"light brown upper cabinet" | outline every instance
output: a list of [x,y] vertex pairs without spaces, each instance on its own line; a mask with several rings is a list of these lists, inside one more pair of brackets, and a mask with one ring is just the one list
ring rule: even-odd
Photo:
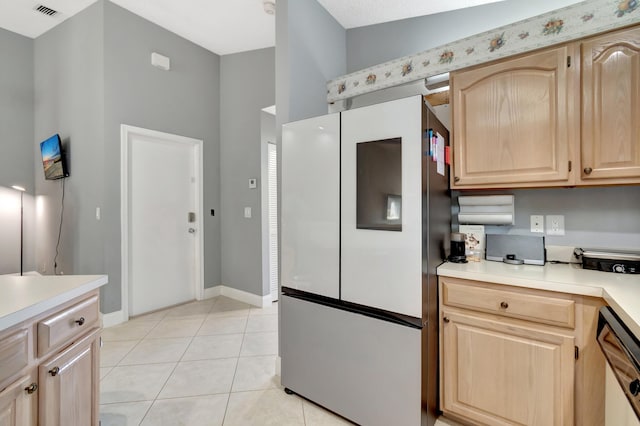
[[640,26],[585,40],[581,45],[582,67],[582,132],[580,177],[583,184],[619,184],[640,182]]
[[462,189],[570,186],[640,184],[640,51],[640,25],[587,39],[452,73],[453,159],[452,189]]
[[573,98],[578,80],[575,66],[571,67],[568,61],[573,55],[574,45],[564,45],[487,65],[475,67],[452,73],[453,133],[453,162],[452,187],[457,189],[495,187],[567,186],[573,184],[573,175],[570,171],[571,148],[569,141],[576,136],[578,124],[573,109],[576,104]]

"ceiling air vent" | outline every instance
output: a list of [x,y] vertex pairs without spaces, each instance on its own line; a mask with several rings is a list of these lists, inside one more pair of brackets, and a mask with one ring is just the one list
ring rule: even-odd
[[40,4],[35,7],[34,10],[45,15],[53,17],[54,16],[58,14],[58,11],[52,9]]

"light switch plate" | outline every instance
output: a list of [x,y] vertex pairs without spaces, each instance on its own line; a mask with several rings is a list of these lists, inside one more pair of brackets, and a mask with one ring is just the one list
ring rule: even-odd
[[536,233],[544,233],[544,216],[542,215],[531,215],[530,218],[531,228],[531,232]]
[[249,181],[249,187],[250,189],[254,189],[257,188],[257,179],[255,178],[250,178]]
[[244,217],[247,218],[251,218],[252,216],[252,211],[251,207],[245,207],[244,210]]

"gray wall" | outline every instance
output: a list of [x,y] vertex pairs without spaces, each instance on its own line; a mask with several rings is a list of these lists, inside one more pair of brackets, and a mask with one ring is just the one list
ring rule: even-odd
[[[21,213],[21,192],[0,185],[0,275],[20,273],[20,253]],[[23,261],[23,269],[25,273],[35,270],[35,251],[34,247],[35,221],[34,215],[35,211],[35,197],[28,193],[23,193],[24,212]]]
[[20,193],[10,187],[14,185],[21,185],[28,191],[24,196],[25,215],[24,230],[24,271],[31,271],[35,269],[35,254],[33,240],[35,229],[33,212],[35,185],[34,180],[35,166],[40,164],[34,162],[33,157],[37,146],[34,140],[34,40],[0,28],[0,55],[2,55],[2,66],[0,66],[0,138],[2,150],[0,157],[0,203],[3,207],[0,211],[0,274],[17,273],[20,269]]
[[640,186],[620,186],[616,187],[538,189],[527,189],[508,191],[454,191],[452,200],[454,214],[458,212],[457,196],[465,195],[515,194],[515,224],[511,226],[485,226],[485,233],[528,235],[543,235],[530,232],[530,215],[565,215],[565,236],[545,236],[545,244],[552,245],[597,248],[622,248],[640,250]]
[[[103,68],[103,3],[98,2],[35,40],[35,140],[39,141],[56,133],[60,134],[68,150],[70,178],[56,181],[45,181],[42,171],[38,170],[35,181],[36,193],[40,200],[42,213],[38,215],[37,224],[36,258],[38,270],[43,273],[52,275],[61,210],[62,191],[65,184],[64,212],[58,259],[58,273],[72,274],[107,273],[104,264],[103,226],[95,218],[95,207],[102,205],[103,177],[103,103],[104,99]],[[33,152],[31,163],[41,163],[40,152]]]
[[278,128],[284,123],[327,113],[326,93],[326,81],[346,73],[346,30],[315,0],[279,0],[277,4],[276,25],[276,39],[277,53],[276,67],[277,83],[276,104],[277,110],[276,117]]
[[[261,109],[275,104],[275,48],[264,49],[222,56],[220,66],[220,119],[222,207],[222,284],[240,290],[261,296],[269,293],[262,287],[262,219],[261,196]],[[249,178],[258,178],[257,188],[249,190],[248,183]],[[252,218],[244,218],[244,207],[252,208]]]
[[33,134],[34,130],[34,44],[33,40],[0,28],[0,52],[2,64],[0,68],[0,139],[3,153],[0,157],[0,186],[10,187],[14,185],[21,185],[32,195],[34,191],[34,164],[32,160],[35,146]]
[[[110,277],[110,284],[103,293],[103,312],[110,312],[120,309],[120,243],[120,124],[126,124],[171,133],[203,140],[204,166],[204,212],[219,211],[220,197],[219,90],[219,57],[212,53],[184,39],[109,2],[105,2],[104,72],[105,76],[104,131],[104,180],[105,184],[103,222],[105,229],[105,265]],[[204,272],[205,288],[220,284],[220,217],[204,214]],[[166,72],[153,67],[150,62],[151,52],[158,52],[171,58],[171,70]]]
[[[120,124],[127,124],[202,139],[204,143],[204,210],[219,209],[220,202],[219,139],[219,57],[107,1],[100,1],[35,40],[35,139],[39,140],[58,131],[68,145],[71,177],[66,180],[64,215],[58,269],[66,274],[105,273],[109,274],[109,284],[102,288],[101,311],[107,313],[121,309],[120,190]],[[37,266],[41,272],[52,274],[63,181],[51,182],[36,173],[36,192],[43,197],[43,214],[38,223]],[[204,218],[204,246],[205,287],[220,284],[220,221],[218,215]],[[150,54],[155,51],[170,56],[173,70],[164,73],[150,65]],[[102,207],[102,220],[95,219],[95,207]]]
[[426,50],[501,26],[576,3],[576,0],[508,0],[500,2],[464,9],[357,28],[347,30],[347,72],[352,72]]

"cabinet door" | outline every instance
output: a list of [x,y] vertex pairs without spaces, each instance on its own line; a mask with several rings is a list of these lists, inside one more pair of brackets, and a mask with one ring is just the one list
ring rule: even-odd
[[12,384],[0,393],[0,426],[33,426],[37,425],[35,412],[37,405],[37,384],[32,376],[28,375],[23,377]]
[[475,422],[498,425],[573,425],[574,405],[574,338],[566,335],[553,333],[534,326],[522,326],[503,320],[498,321],[477,316],[457,313],[443,309],[443,407],[443,411],[454,413]]
[[568,67],[568,58],[573,53],[574,45],[566,45],[525,56],[452,74],[453,112],[453,135],[452,139],[454,172],[451,184],[455,188],[522,187],[531,186],[557,186],[570,184],[570,148],[569,141],[577,135],[577,122],[570,97],[577,69]]
[[39,366],[40,398],[39,404],[40,410],[39,417],[41,426],[82,426],[98,424],[98,394],[99,364],[98,360],[99,352],[99,330],[96,330],[49,361]]
[[591,39],[581,44],[583,62],[581,174],[582,183],[604,184],[609,183],[640,183],[640,28],[634,28]]

